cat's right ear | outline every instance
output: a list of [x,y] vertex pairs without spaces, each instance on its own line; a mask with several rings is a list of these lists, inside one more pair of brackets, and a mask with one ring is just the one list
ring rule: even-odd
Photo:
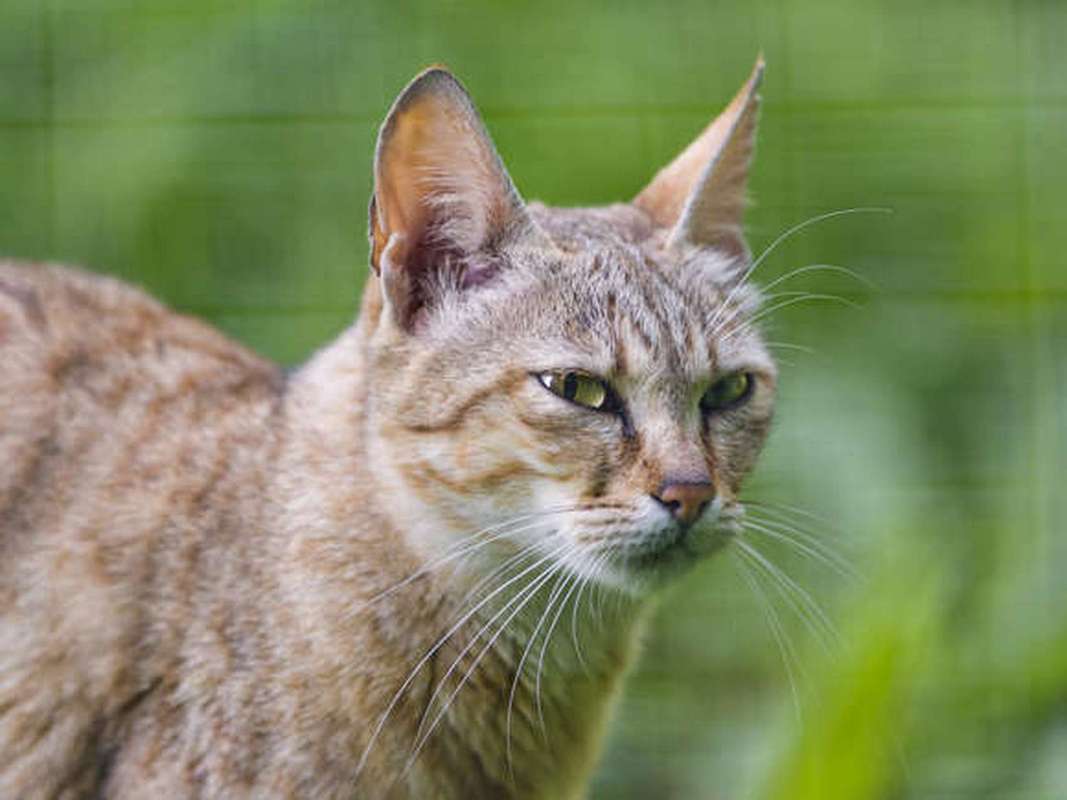
[[435,66],[419,74],[399,95],[380,130],[374,164],[374,191],[370,208],[371,265],[380,277],[387,305],[398,324],[409,331],[427,303],[433,281],[470,285],[486,280],[494,267],[493,252],[500,244],[530,226],[526,210],[465,88],[446,70]]

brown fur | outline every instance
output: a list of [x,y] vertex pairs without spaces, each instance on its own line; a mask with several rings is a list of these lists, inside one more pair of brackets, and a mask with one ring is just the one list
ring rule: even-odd
[[[742,281],[746,252],[735,237],[754,123],[756,72],[693,170],[714,163],[700,179],[675,166],[634,205],[565,210],[522,204],[462,88],[445,72],[432,69],[409,86],[382,129],[372,221],[373,266],[358,323],[287,380],[278,369],[212,330],[113,280],[50,265],[0,265],[0,797],[568,798],[581,794],[653,588],[728,538],[740,482],[753,465],[771,415],[776,372],[756,332],[744,323],[757,297]],[[580,409],[544,389],[536,372],[579,368],[606,378],[626,403],[619,415]],[[670,480],[713,482],[716,509],[684,536],[653,499]],[[749,403],[727,415],[702,417],[697,401],[718,374],[743,368],[757,383]],[[579,602],[592,583],[621,600],[600,625]],[[475,542],[468,555],[442,562],[440,555],[464,540]],[[544,647],[545,624],[566,609],[560,628]],[[473,588],[485,604],[463,622]],[[497,540],[463,538],[496,525]]]

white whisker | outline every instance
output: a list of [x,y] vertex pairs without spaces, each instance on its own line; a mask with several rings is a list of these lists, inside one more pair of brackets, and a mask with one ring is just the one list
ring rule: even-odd
[[[360,611],[393,594],[412,582],[451,561],[472,553],[496,541],[525,532],[537,526],[526,526],[516,529],[512,528],[520,523],[556,514],[576,510],[576,506],[555,508],[518,516],[498,524],[484,528],[459,540],[448,547],[442,555],[428,563],[394,585],[377,593],[357,607],[356,611]],[[489,534],[495,534],[480,541],[472,541]]]
[[753,570],[746,563],[741,551],[734,551],[738,558],[733,562],[739,569],[739,573],[749,586],[761,607],[765,618],[777,644],[787,676],[790,687],[795,713],[798,723],[802,718],[802,711],[794,668],[794,662],[797,670],[801,671],[800,663],[795,654],[792,643],[773,605],[760,585]]
[[873,282],[851,269],[837,265],[821,264],[811,264],[796,268],[780,276],[761,288],[763,292],[767,292],[771,289],[780,284],[804,274],[812,272],[831,272],[843,274],[853,279],[871,289],[877,288]]
[[776,511],[784,516],[790,514],[804,518],[825,527],[829,527],[831,524],[827,519],[807,510],[786,503],[747,499],[743,501],[748,506],[754,506],[764,510]]
[[[580,580],[578,593],[575,600],[571,615],[571,638],[577,659],[582,668],[584,673],[588,676],[589,670],[580,645],[577,630],[577,625],[578,613],[582,597],[591,582],[592,582],[594,573],[591,566],[586,575]],[[595,561],[593,567],[597,564]]]
[[540,544],[539,542],[532,542],[512,555],[481,578],[468,590],[464,594],[462,598],[455,604],[457,608],[463,608],[497,578],[528,559],[537,556]]
[[[471,641],[457,657],[448,671],[438,684],[440,689],[470,648],[492,624],[516,602],[516,606],[477,655],[462,677],[458,685],[446,699],[442,707],[422,736],[416,730],[416,742],[401,774],[405,774],[411,767],[438,725],[447,713],[456,697],[465,685],[480,661],[496,642],[510,623],[530,601],[540,588],[566,565],[561,561],[540,572],[539,576],[533,579],[503,607],[472,637]],[[574,546],[566,544],[548,556],[554,558],[560,557],[567,548]],[[428,709],[437,695],[437,691],[427,705]]]
[[[426,714],[417,729],[415,739],[418,741],[425,725],[426,719],[430,712],[434,703],[444,689],[446,683],[467,653],[474,647],[483,632],[489,627],[529,590],[547,571],[551,572],[555,568],[555,564],[551,564],[533,577],[500,608],[495,610],[488,622],[482,624],[478,631],[471,637],[454,660],[444,675],[437,683],[432,694],[426,704]],[[527,574],[532,570],[550,561],[569,547],[569,543],[565,543],[550,553],[539,558],[537,562],[526,569],[517,577]]]
[[[836,295],[812,293],[794,296],[762,309],[747,319],[740,325],[727,333],[721,338],[724,342],[749,331],[761,320],[775,312],[802,302],[821,301],[835,302],[857,309],[859,304]],[[719,334],[721,327],[714,332]]]
[[578,587],[580,575],[575,572],[570,583],[570,587],[560,603],[553,619],[544,637],[538,659],[535,682],[535,701],[539,723],[543,735],[547,740],[547,733],[541,700],[541,682],[546,652],[552,635],[568,601]]
[[745,286],[753,273],[766,258],[781,244],[800,231],[818,223],[839,216],[863,213],[892,213],[892,209],[881,207],[856,207],[854,208],[842,209],[817,215],[807,219],[791,227],[775,238],[772,242],[753,262],[740,277],[720,305],[719,310],[709,323],[709,327],[714,330],[718,322],[719,314],[727,308],[738,291]]
[[560,573],[546,603],[545,607],[523,650],[516,668],[509,695],[506,716],[506,743],[507,759],[510,766],[512,762],[511,737],[513,706],[522,673],[527,659],[538,634],[551,611],[554,601],[566,584],[566,574]]
[[816,354],[816,349],[807,346],[790,343],[773,341],[764,341],[765,346],[772,349],[786,349],[793,350],[809,354]]
[[764,525],[774,529],[781,534],[793,537],[805,543],[836,563],[840,569],[847,573],[847,577],[853,580],[864,581],[865,577],[851,561],[823,537],[796,520],[798,516],[818,523],[822,528],[831,529],[829,523],[814,514],[794,507],[757,501],[745,501],[749,516]]
[[[814,299],[818,296],[806,291],[798,290],[787,290],[761,296],[759,304],[761,309],[768,311],[774,311],[768,304],[772,304],[776,301],[795,298],[802,299]],[[738,306],[728,315],[719,320],[717,324],[708,326],[711,330],[712,335],[717,335],[729,327],[734,321],[748,311],[745,307]],[[752,321],[753,317],[742,322],[737,329],[743,329]],[[844,302],[848,302],[841,298],[837,298]]]
[[791,227],[775,238],[772,242],[757,258],[746,272],[742,280],[747,280],[759,265],[779,246],[797,233],[820,222],[836,217],[855,214],[869,213],[892,214],[893,209],[885,207],[855,207],[823,213],[807,219]]
[[[381,716],[362,754],[356,769],[357,778],[361,773],[373,747],[381,733],[387,720],[395,707],[422,668],[447,641],[458,630],[482,607],[516,581],[553,557],[554,552],[546,555],[503,583],[485,597],[476,605],[468,611],[442,636],[435,643],[416,664],[394,695]],[[529,547],[538,547],[537,542]]]
[[837,554],[827,550],[817,541],[809,541],[798,531],[787,531],[773,526],[769,521],[754,519],[749,515],[742,523],[747,530],[757,532],[788,545],[816,561],[825,565],[842,577],[852,579],[856,577],[849,564],[841,558]]
[[742,552],[747,554],[752,564],[761,569],[797,615],[809,628],[825,652],[831,653],[839,642],[839,637],[835,628],[821,608],[806,590],[801,587],[780,568],[772,563],[749,542],[738,536],[734,541]]

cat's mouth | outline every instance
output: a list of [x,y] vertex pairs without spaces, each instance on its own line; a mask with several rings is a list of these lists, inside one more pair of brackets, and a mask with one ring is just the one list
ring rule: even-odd
[[689,568],[725,546],[740,530],[739,514],[721,517],[715,521],[691,526],[679,524],[673,524],[641,537],[630,545],[619,548],[617,555],[617,564],[628,572],[640,574],[670,574]]
[[579,544],[573,564],[577,572],[604,585],[639,595],[664,586],[724,547],[742,531],[743,507],[735,501],[728,503],[711,503],[703,515],[690,525],[661,513],[636,513],[628,519],[615,518],[608,526],[598,525],[599,520],[591,518],[586,525],[579,524],[571,533],[571,541]]

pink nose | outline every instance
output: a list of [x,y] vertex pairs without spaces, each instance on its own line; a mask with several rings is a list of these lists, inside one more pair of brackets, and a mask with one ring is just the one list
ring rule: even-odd
[[652,494],[653,498],[669,510],[678,521],[685,525],[690,525],[698,519],[715,496],[715,487],[709,482],[669,482],[662,485],[656,493]]

